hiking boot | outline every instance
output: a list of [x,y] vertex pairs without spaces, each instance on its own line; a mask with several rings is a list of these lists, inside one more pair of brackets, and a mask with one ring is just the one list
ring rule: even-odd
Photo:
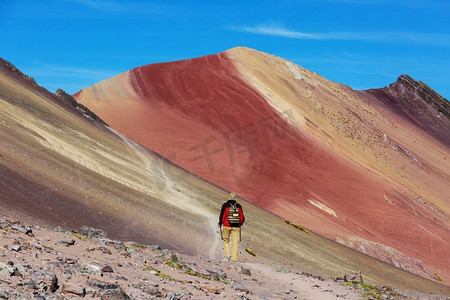
[[221,260],[224,262],[229,262],[231,259],[231,257],[225,257]]

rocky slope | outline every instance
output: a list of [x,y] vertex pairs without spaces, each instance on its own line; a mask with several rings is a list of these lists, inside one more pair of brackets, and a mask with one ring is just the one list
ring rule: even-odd
[[424,83],[420,81],[417,81],[407,75],[401,75],[396,82],[385,88],[368,90],[367,93],[375,96],[373,100],[383,104],[386,108],[391,110],[419,128],[425,131],[443,143],[450,148],[450,102],[441,96]]
[[[74,95],[76,99],[97,113],[114,128],[187,170],[217,185],[233,191],[260,207],[307,227],[315,232],[403,269],[430,279],[439,277],[450,283],[450,218],[449,185],[450,155],[445,133],[433,134],[448,126],[443,117],[435,116],[421,127],[405,117],[406,109],[400,111],[371,92],[359,92],[331,81],[281,58],[240,46],[219,54],[181,61],[142,66],[91,86]],[[403,77],[400,85],[409,87],[389,98],[403,106],[401,98],[414,97],[418,111],[425,109],[431,114],[437,114],[437,109],[445,109],[445,102],[424,85]]]
[[82,298],[119,299],[301,299],[372,299],[376,297],[387,299],[445,299],[445,296],[416,293],[409,293],[387,287],[375,287],[364,284],[360,275],[349,275],[333,279],[305,273],[295,273],[283,267],[271,268],[262,264],[222,262],[196,256],[187,256],[168,249],[163,249],[158,245],[147,245],[108,239],[103,231],[84,226],[79,230],[64,230],[59,227],[54,231],[36,226],[27,226],[17,221],[10,221],[0,217],[0,228],[2,232],[0,239],[1,256],[0,261],[0,299],[78,299]]

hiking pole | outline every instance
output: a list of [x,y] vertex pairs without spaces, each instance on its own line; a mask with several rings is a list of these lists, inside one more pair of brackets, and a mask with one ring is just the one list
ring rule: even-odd
[[241,236],[241,227],[239,227],[239,253],[242,253],[242,249]]
[[222,226],[219,226],[220,232],[220,236],[222,241],[223,241],[222,228]]
[[239,227],[239,242],[241,242],[241,227]]

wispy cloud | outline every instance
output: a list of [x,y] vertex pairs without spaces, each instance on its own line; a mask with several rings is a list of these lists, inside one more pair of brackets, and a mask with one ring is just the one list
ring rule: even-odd
[[315,34],[289,30],[282,27],[276,26],[272,26],[260,25],[252,27],[248,26],[228,26],[224,28],[228,30],[244,32],[255,34],[284,37],[290,38],[301,39],[320,39],[320,37]]
[[324,3],[336,3],[355,4],[364,4],[364,5],[372,3],[380,2],[384,2],[386,1],[376,0],[305,0],[309,2]]
[[310,32],[298,31],[287,29],[281,26],[267,25],[259,25],[255,26],[228,26],[224,28],[227,30],[250,33],[254,34],[271,36],[298,39],[327,40],[358,41],[386,42],[393,43],[420,44],[436,46],[450,46],[450,34],[432,33],[400,32],[395,31],[375,32],[348,32],[344,31],[326,32]]
[[98,82],[114,76],[124,71],[121,70],[108,70],[77,67],[73,66],[49,64],[38,62],[30,66],[22,66],[20,67],[22,71],[32,77],[41,85],[51,91],[55,90],[58,88],[62,88],[69,93],[74,93],[86,87],[94,84]]
[[342,4],[358,6],[379,6],[377,7],[388,5],[391,7],[400,7],[409,9],[430,8],[446,8],[448,4],[447,4],[445,0],[415,0],[403,1],[381,0],[290,0],[292,1],[302,3],[306,2],[310,3],[323,4]]
[[103,10],[107,10],[114,11],[119,10],[122,8],[123,4],[122,5],[118,3],[114,2],[107,1],[87,0],[62,0],[60,1],[79,5],[80,5],[89,7],[94,9]]
[[43,77],[74,78],[92,80],[100,80],[105,79],[111,77],[120,73],[120,71],[108,70],[103,70],[84,68],[76,67],[74,66],[56,65],[41,63],[37,63],[35,66],[23,67],[24,71],[35,76]]
[[117,13],[117,12],[124,13],[136,13],[147,14],[149,13],[162,14],[171,12],[175,9],[166,5],[149,3],[147,2],[123,1],[117,1],[111,0],[107,1],[103,0],[58,0],[60,1],[86,7],[93,10],[106,12]]

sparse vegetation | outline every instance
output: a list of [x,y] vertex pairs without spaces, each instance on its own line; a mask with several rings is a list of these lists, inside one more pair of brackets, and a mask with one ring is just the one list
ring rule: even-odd
[[134,242],[133,241],[131,245],[136,248],[139,249],[147,249],[147,246]]
[[362,298],[360,299],[374,299],[378,300],[385,299],[394,299],[395,297],[400,295],[398,291],[390,287],[386,286],[374,286],[363,283],[359,283],[347,282],[346,284],[347,286],[351,286],[357,290],[361,296]]
[[256,257],[256,255],[254,251],[249,248],[246,248],[245,251],[251,255]]
[[171,260],[165,260],[164,262],[169,266],[176,269],[182,269],[183,267],[179,262]]
[[301,225],[300,224],[296,224],[288,220],[285,220],[286,223],[306,233],[310,233],[310,231],[309,231]]
[[186,274],[193,276],[199,277],[204,279],[211,280],[212,278],[212,276],[209,276],[198,272],[191,269],[192,268],[187,268],[185,271]]
[[218,278],[213,277],[215,278],[213,279],[217,279],[216,280],[225,284],[229,284],[231,283],[227,278],[225,273]]
[[171,276],[163,273],[159,270],[151,266],[147,266],[142,269],[145,271],[147,271],[154,272],[156,276],[163,278],[168,279],[172,281],[179,281],[177,280]]
[[74,232],[73,231],[72,236],[73,236],[83,241],[87,239],[87,237]]
[[204,274],[194,270],[191,268],[184,265],[183,265],[177,261],[171,260],[169,259],[164,261],[166,265],[167,265],[172,268],[177,269],[183,269],[186,274],[193,276],[199,277],[203,279],[210,280],[214,280],[227,284],[229,284],[228,280],[227,280],[225,275],[218,277],[217,278],[211,275]]
[[433,279],[439,282],[443,283],[443,280],[439,274],[435,273],[434,272]]

